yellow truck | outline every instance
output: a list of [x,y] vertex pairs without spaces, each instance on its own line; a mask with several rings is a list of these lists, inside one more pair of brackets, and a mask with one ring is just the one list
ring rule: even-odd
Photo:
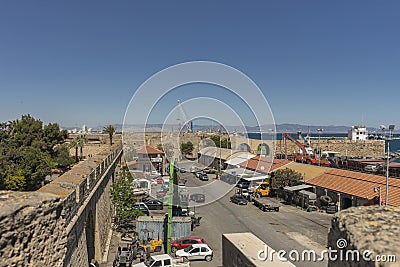
[[265,182],[257,182],[258,186],[254,189],[253,194],[256,198],[261,197],[265,197],[269,195],[270,191],[270,186],[269,182],[263,181]]

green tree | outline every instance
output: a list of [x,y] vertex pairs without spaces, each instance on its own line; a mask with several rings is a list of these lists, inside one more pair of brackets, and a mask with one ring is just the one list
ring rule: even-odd
[[79,142],[77,138],[73,139],[70,143],[70,148],[75,148],[75,161],[77,162],[79,161],[78,154]]
[[84,159],[83,158],[83,148],[86,143],[88,143],[88,140],[85,135],[79,135],[81,136],[77,137],[77,144],[80,150],[80,160]]
[[[223,138],[221,139],[221,136],[217,135],[213,135],[210,139],[213,141],[207,143],[210,144],[205,146],[213,146],[218,147],[231,149],[231,143],[227,138]],[[221,144],[220,141],[220,139],[221,140]]]
[[55,163],[57,168],[65,168],[70,165],[76,162],[69,154],[69,146],[66,144],[62,144],[60,145],[56,145],[54,148],[56,155],[54,158]]
[[192,154],[194,147],[193,143],[189,141],[185,143],[182,143],[180,147],[182,155],[192,155]]
[[51,174],[52,168],[57,167],[58,164],[56,159],[59,153],[56,149],[60,144],[64,143],[67,136],[66,131],[61,131],[57,123],[51,123],[43,127],[43,123],[29,115],[22,115],[21,119],[0,123],[0,189],[21,190],[37,190],[42,184],[46,175]]
[[117,174],[117,178],[111,187],[111,195],[112,201],[115,206],[116,210],[116,223],[119,227],[121,224],[128,223],[135,219],[143,213],[139,210],[134,208],[134,204],[136,203],[136,198],[134,192],[133,180],[134,180],[132,175],[129,171],[128,166],[123,166]]
[[275,171],[273,174],[271,187],[274,189],[283,189],[283,187],[288,186],[293,186],[298,185],[302,183],[302,174],[291,169],[287,168],[283,169],[280,169]]
[[110,125],[109,125],[105,127],[104,126],[103,132],[109,135],[110,145],[111,146],[112,144],[112,140],[114,132],[115,134],[115,130],[114,126]]

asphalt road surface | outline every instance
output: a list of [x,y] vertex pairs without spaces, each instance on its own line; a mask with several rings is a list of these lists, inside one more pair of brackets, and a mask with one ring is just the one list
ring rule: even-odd
[[[223,197],[209,204],[195,207],[196,215],[202,217],[200,226],[194,229],[191,235],[198,235],[203,237],[214,251],[214,258],[212,262],[198,261],[191,262],[191,266],[222,266],[222,234],[226,233],[251,232],[271,247],[277,251],[282,249],[288,253],[292,250],[297,250],[300,254],[304,250],[314,250],[319,257],[322,250],[326,249],[328,231],[332,216],[324,213],[316,212],[306,212],[298,208],[282,204],[278,201],[273,199],[271,201],[281,206],[279,212],[263,212],[250,203],[246,206],[239,206],[230,202],[229,197],[233,195],[234,189]],[[213,187],[219,187],[225,189],[220,183],[225,183],[214,179],[216,175],[210,175],[210,181],[201,181],[190,173],[179,173],[181,177],[188,180],[187,187],[201,187],[205,184],[209,184]],[[317,262],[303,261],[291,261],[294,265],[307,267],[314,266],[327,266],[327,259]],[[214,197],[212,189],[209,194],[205,191],[206,197],[206,202],[208,197]],[[254,257],[257,257],[257,251],[254,251]],[[215,191],[220,193],[220,189]]]

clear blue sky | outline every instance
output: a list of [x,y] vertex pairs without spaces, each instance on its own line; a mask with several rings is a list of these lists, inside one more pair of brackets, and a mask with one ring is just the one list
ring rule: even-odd
[[126,107],[135,90],[150,76],[166,67],[183,62],[195,60],[207,60],[220,62],[238,69],[255,81],[268,99],[277,123],[295,123],[321,125],[353,125],[362,121],[369,126],[393,123],[400,127],[399,110],[400,90],[400,1],[240,1],[100,1],[4,1],[0,1],[0,88],[1,92],[0,121],[14,120],[27,112],[46,122],[57,122],[65,126],[80,126],[84,123],[93,127],[106,124],[122,123]]

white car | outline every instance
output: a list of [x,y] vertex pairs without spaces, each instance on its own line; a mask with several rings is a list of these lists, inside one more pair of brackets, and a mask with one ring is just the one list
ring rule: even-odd
[[202,260],[211,261],[213,257],[213,252],[210,247],[206,244],[194,244],[186,248],[176,251],[176,256],[179,257],[186,258],[190,260]]

